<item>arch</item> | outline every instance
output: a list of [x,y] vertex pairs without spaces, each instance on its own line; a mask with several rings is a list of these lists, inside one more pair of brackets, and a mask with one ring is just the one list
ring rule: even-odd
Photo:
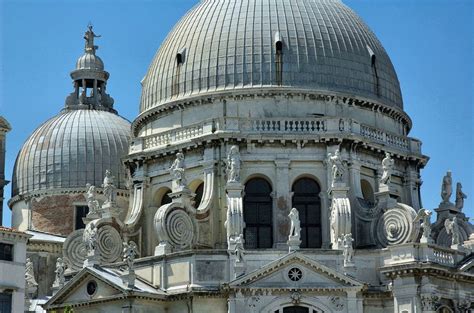
[[447,305],[443,305],[439,308],[438,308],[436,312],[439,313],[453,313],[453,310],[449,307]]
[[363,198],[368,204],[373,204],[375,203],[375,199],[374,190],[370,182],[365,179],[361,179],[360,182],[361,190]]
[[245,185],[245,195],[243,201],[243,210],[246,227],[244,231],[245,245],[245,249],[271,248],[273,244],[273,222],[272,215],[273,211],[272,202],[272,188],[269,182],[265,178],[257,177],[247,181]]
[[163,188],[159,188],[155,193],[153,197],[153,205],[158,208],[166,204],[171,203],[171,199],[168,195],[172,192],[170,188],[166,187],[161,187]]
[[303,177],[294,182],[292,188],[293,195],[292,198],[292,206],[298,210],[301,224],[301,248],[321,248],[322,244],[321,210],[321,200],[319,195],[321,191],[321,187],[313,178]]
[[[295,306],[292,301],[289,295],[283,296],[273,298],[268,305],[263,308],[260,312],[267,313],[283,313],[284,308],[288,307]],[[332,310],[327,306],[317,297],[303,297],[298,304],[298,306],[308,308],[310,313],[315,313],[332,312]]]

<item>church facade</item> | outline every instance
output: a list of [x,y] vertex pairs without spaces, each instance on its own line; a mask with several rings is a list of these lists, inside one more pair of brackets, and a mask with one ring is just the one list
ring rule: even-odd
[[[357,15],[339,0],[202,0],[179,21],[156,54],[143,81],[140,112],[131,125],[116,114],[111,97],[105,92],[108,75],[100,58],[96,55],[95,34],[91,26],[86,33],[85,51],[71,74],[75,87],[61,113],[35,131],[19,153],[13,179],[13,197],[9,202],[13,215],[13,226],[30,234],[28,253],[32,264],[26,273],[40,284],[27,300],[52,313],[71,308],[76,312],[241,312],[290,313],[341,312],[470,312],[474,307],[474,231],[463,211],[466,196],[449,171],[441,181],[440,205],[432,211],[422,208],[420,196],[420,171],[430,159],[421,152],[421,141],[408,136],[413,122],[405,112],[398,77],[380,41]],[[61,158],[65,142],[53,125],[59,125],[76,144],[71,144],[66,158]],[[54,142],[54,149],[42,148],[45,142]],[[75,135],[75,128],[85,130],[85,135]],[[67,221],[58,225],[57,217]]]

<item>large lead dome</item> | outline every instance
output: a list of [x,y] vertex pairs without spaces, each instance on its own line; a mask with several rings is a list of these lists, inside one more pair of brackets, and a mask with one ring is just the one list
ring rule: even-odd
[[359,17],[339,0],[203,0],[182,18],[168,36],[157,53],[144,79],[141,106],[141,112],[170,101],[225,90],[236,90],[274,87],[315,91],[325,94],[339,94],[364,99],[403,109],[402,98],[398,78],[390,60],[378,39]]

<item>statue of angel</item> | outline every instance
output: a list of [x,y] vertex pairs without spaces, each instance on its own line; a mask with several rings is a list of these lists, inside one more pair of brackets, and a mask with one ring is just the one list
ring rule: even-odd
[[176,158],[169,170],[170,170],[171,177],[172,176],[177,187],[186,187],[187,183],[185,177],[185,173],[184,154],[180,152],[176,153]]
[[447,234],[452,236],[452,245],[457,245],[461,244],[461,237],[460,228],[456,216],[455,216],[451,219],[453,220],[447,219],[446,219],[444,224],[446,229]]
[[235,145],[230,148],[230,149],[229,153],[227,157],[227,163],[226,167],[227,175],[227,181],[230,182],[239,182],[240,180],[241,159],[239,149],[239,147]]
[[96,197],[96,193],[95,186],[91,185],[92,184],[88,184],[86,185],[87,191],[86,196],[87,202],[89,209],[89,213],[95,213],[99,211],[100,207],[100,205]]
[[132,241],[129,241],[129,243],[124,242],[123,245],[123,260],[127,265],[128,270],[131,271],[133,270],[133,267],[135,259],[138,254],[138,249],[136,243]]
[[36,281],[34,273],[33,264],[33,263],[30,258],[28,258],[26,259],[25,270],[25,279],[27,288],[38,286],[38,284]]
[[240,263],[243,262],[244,252],[243,253],[244,249],[243,242],[244,244],[243,234],[240,234],[238,238],[235,242],[235,247],[234,252],[236,256],[236,263]]
[[299,239],[300,237],[301,228],[300,225],[299,212],[296,208],[292,208],[288,216],[290,216],[289,217],[291,221],[290,231],[289,238],[292,239]]
[[382,161],[382,169],[383,171],[382,176],[380,180],[380,184],[389,185],[390,183],[394,165],[394,161],[391,157],[390,153],[386,152],[385,157]]
[[65,282],[64,272],[65,270],[65,264],[62,258],[58,257],[56,263],[55,276],[55,280],[53,284],[53,286],[63,286]]
[[94,222],[91,222],[86,225],[83,235],[83,240],[86,246],[89,255],[93,255],[94,254],[97,247],[98,233],[97,227],[96,226]]
[[328,162],[331,166],[331,177],[332,179],[331,186],[334,187],[334,184],[342,182],[342,179],[345,171],[341,156],[340,155],[340,151],[338,147],[333,156],[331,153],[328,153]]
[[442,182],[442,186],[441,195],[443,202],[448,203],[449,203],[451,195],[452,195],[452,175],[451,171],[447,171],[446,175],[443,178]]
[[414,221],[416,223],[420,221],[422,221],[421,225],[422,231],[423,229],[422,238],[428,239],[431,238],[431,218],[432,212],[428,210],[424,209],[420,209]]
[[456,186],[456,195],[455,206],[460,212],[464,206],[464,199],[468,198],[467,197],[467,196],[462,190],[462,184],[458,182]]

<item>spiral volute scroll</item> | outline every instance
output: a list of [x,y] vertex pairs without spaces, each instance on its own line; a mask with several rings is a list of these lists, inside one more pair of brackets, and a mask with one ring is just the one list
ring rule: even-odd
[[123,246],[122,239],[119,232],[115,228],[110,225],[99,226],[98,235],[98,247],[100,255],[101,262],[106,263],[112,263],[118,261],[121,257]]
[[412,241],[417,237],[419,230],[419,226],[413,222],[416,217],[416,213],[414,209],[405,205],[398,204],[396,207],[388,210],[379,217],[375,224],[375,237],[380,245],[383,247],[405,243]]
[[72,270],[77,270],[81,269],[85,260],[87,256],[87,248],[83,240],[83,235],[84,229],[79,229],[70,234],[65,241],[63,245],[63,255],[66,259],[68,267]]
[[176,249],[180,250],[192,247],[192,246],[197,240],[197,234],[198,230],[196,222],[193,215],[192,217],[184,208],[178,207],[171,205],[166,205],[159,208],[155,216],[155,228],[160,242],[165,242],[171,245],[176,251]]

